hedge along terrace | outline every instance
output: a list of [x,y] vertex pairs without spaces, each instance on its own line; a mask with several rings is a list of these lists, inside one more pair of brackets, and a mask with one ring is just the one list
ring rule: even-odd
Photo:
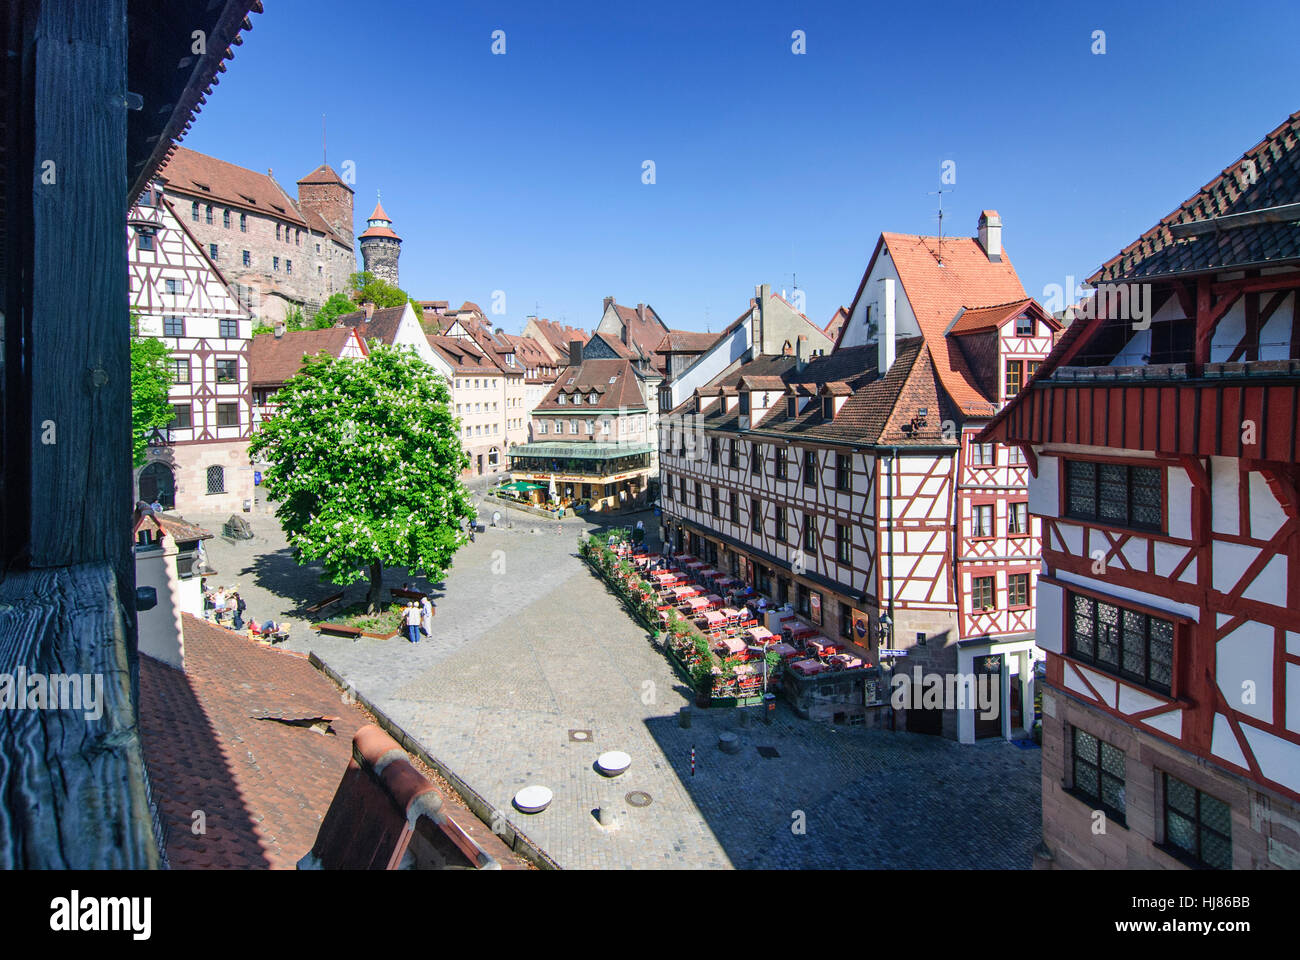
[[[727,705],[762,700],[761,672],[745,662],[745,656],[722,657],[712,649],[704,634],[694,623],[668,604],[661,603],[657,587],[644,577],[632,559],[635,550],[629,531],[623,527],[593,532],[580,540],[580,554],[609,584],[636,618],[661,642],[678,671],[689,680],[699,705]],[[767,652],[769,685],[781,672],[781,659],[776,653]]]

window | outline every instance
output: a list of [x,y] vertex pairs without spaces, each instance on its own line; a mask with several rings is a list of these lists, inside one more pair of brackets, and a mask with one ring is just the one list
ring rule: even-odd
[[219,358],[215,361],[216,375],[216,379],[218,383],[232,383],[237,381],[238,377],[238,363],[237,359],[231,358]]
[[181,292],[181,281],[174,279],[165,279],[165,292],[170,295],[174,295]]
[[750,412],[750,396],[748,391],[743,391],[739,393],[738,413],[742,415],[748,415]]
[[777,447],[775,453],[775,476],[779,479],[786,479],[787,475],[787,451],[785,447]]
[[970,461],[972,466],[993,466],[996,462],[996,457],[994,444],[990,443],[985,443],[981,444],[972,442],[969,447],[970,453]]
[[786,542],[786,507],[778,505],[775,509],[776,520],[775,529],[775,538],[780,542]]
[[567,405],[567,395],[562,392],[558,395],[557,400],[558,404],[563,405]]
[[602,422],[602,432],[606,433],[610,432],[611,425],[611,421],[608,419],[603,419]]
[[213,224],[213,208],[211,205],[207,205],[205,211],[205,222],[209,225]]
[[814,486],[816,481],[816,475],[818,470],[817,455],[815,450],[804,450],[803,474],[802,481],[804,486]]
[[703,510],[704,502],[702,492],[702,487],[699,481],[694,482],[694,505],[697,510]]
[[710,463],[715,466],[719,464],[720,443],[719,439],[715,437],[710,438]]
[[1119,823],[1124,824],[1126,814],[1125,791],[1125,776],[1126,760],[1124,752],[1074,726],[1072,739],[1073,755],[1073,779],[1072,792],[1095,807],[1099,807]]
[[1029,533],[1027,501],[1008,502],[1008,535],[1024,535]]
[[225,209],[223,212],[223,226],[225,229],[229,229],[231,225],[231,214],[229,209]]
[[191,382],[190,357],[178,358],[172,357],[172,382],[176,384],[187,384]]
[[727,464],[731,467],[738,467],[738,444],[736,438],[729,438],[728,459]]
[[286,266],[286,273],[291,275],[292,271],[292,260],[287,258],[285,262]]
[[805,552],[815,556],[817,552],[817,538],[815,517],[809,513],[805,513],[803,517],[803,547]]
[[238,327],[238,321],[234,319],[221,319],[219,322],[219,334],[221,338],[232,339],[238,338],[239,334]]
[[1164,773],[1164,831],[1165,845],[1196,864],[1215,869],[1230,869],[1232,865],[1231,848],[1231,810],[1230,805]]
[[189,403],[173,405],[175,413],[173,421],[168,425],[168,429],[187,429],[192,427],[192,409]]
[[751,442],[750,447],[750,471],[752,475],[762,475],[762,458],[760,455],[759,445],[755,442]]
[[184,318],[177,316],[168,316],[164,318],[164,336],[173,337],[184,337]]
[[224,485],[224,467],[217,465],[207,467],[206,477],[208,494],[217,494],[225,492]]
[[836,523],[836,553],[837,561],[841,563],[849,563],[851,558],[851,535],[850,528],[846,525]]
[[239,408],[237,403],[217,403],[217,426],[237,427],[240,425],[239,416]]
[[1171,693],[1174,622],[1082,595],[1070,593],[1069,654],[1165,694]]
[[273,271],[278,272],[279,270],[280,258],[276,255],[273,259]]
[[786,413],[788,418],[795,418],[797,414],[797,401],[795,397],[792,396],[787,398],[786,405]]
[[810,617],[810,592],[808,587],[802,584],[797,584],[796,591],[796,610],[801,616]]
[[214,243],[208,245],[209,257],[214,262],[219,259],[219,252],[218,245]]
[[154,240],[154,236],[152,232],[142,230],[137,233],[137,249],[140,251],[151,251],[155,249]]
[[664,474],[664,500],[673,500],[673,476],[670,474]]
[[834,399],[830,396],[826,396],[822,398],[822,415],[824,419],[829,420],[834,419]]
[[1082,461],[1067,461],[1067,516],[1076,519],[1093,520],[1106,524],[1144,529],[1159,530],[1163,528],[1163,505],[1162,472],[1160,468]]
[[974,504],[972,510],[972,538],[986,538],[994,536],[994,504]]
[[739,498],[737,492],[731,491],[729,495],[729,518],[732,523],[739,523]]
[[852,609],[846,604],[842,602],[839,605],[839,633],[841,637],[852,639],[853,635],[852,630]]
[[716,518],[720,516],[719,501],[719,490],[716,486],[712,488],[711,497],[712,502],[711,507],[711,515]]
[[1015,396],[1020,392],[1023,382],[1023,362],[1019,360],[1007,360],[1005,366],[1005,393],[1007,397]]
[[992,609],[994,604],[994,577],[990,576],[972,577],[972,611],[977,613],[986,610]]
[[199,213],[200,205],[197,201],[193,201],[191,211],[192,217],[192,221],[197,222],[199,221]]
[[242,250],[242,265],[246,267],[251,266],[251,258],[250,251],[246,250]]
[[281,239],[281,226],[278,222],[275,227],[275,236],[277,241]]
[[836,462],[835,485],[837,490],[846,491],[850,490],[850,456],[845,454],[836,453]]
[[1016,319],[1015,334],[1019,337],[1032,337],[1034,334],[1034,320],[1028,316],[1021,316]]
[[595,420],[586,420],[586,430],[587,434],[594,435],[595,431]]
[[750,525],[752,533],[761,533],[762,523],[759,498],[754,497],[750,497]]
[[321,247],[319,243],[315,243],[315,251],[318,255],[321,251]]
[[241,212],[239,220],[239,227],[241,232],[247,232],[247,214]]
[[1024,607],[1029,605],[1029,573],[1018,573],[1008,575],[1008,607]]
[[1026,460],[1023,449],[1018,445],[1008,445],[1007,449],[1008,455],[1008,463],[1011,465],[1026,465]]
[[1026,382],[1034,376],[1042,361],[1036,360],[1028,360],[1026,363]]

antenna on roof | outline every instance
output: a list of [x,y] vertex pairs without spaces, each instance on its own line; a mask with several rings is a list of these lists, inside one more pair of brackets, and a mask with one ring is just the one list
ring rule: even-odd
[[938,243],[938,253],[937,257],[939,265],[943,266],[942,255],[942,240],[943,236],[942,229],[943,218],[942,195],[945,193],[955,192],[952,190],[945,190],[941,188],[937,191],[927,192],[927,195],[935,195],[939,196],[938,213],[939,232]]
[[323,159],[323,164],[327,166],[327,143],[326,120],[326,116],[323,112],[322,117],[322,137]]

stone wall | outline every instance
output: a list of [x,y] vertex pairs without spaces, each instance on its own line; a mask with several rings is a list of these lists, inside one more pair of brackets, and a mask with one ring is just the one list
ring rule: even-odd
[[400,255],[400,242],[386,237],[370,237],[361,240],[361,248],[365,270],[395,286],[399,286],[399,277],[398,262]]
[[[244,500],[252,500],[254,496],[253,469],[249,463],[246,439],[224,442],[180,443],[150,454],[150,462],[156,459],[169,462],[175,478],[175,512],[242,513]],[[214,465],[224,467],[224,494],[207,494],[207,468]],[[133,472],[137,492],[141,466]]]

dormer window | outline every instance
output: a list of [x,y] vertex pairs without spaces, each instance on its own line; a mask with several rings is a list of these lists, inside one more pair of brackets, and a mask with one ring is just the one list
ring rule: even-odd
[[563,393],[558,394],[557,402],[561,405],[567,405],[567,396]]
[[594,392],[589,395],[589,401],[590,405],[597,405],[598,401],[598,394]]
[[750,393],[747,391],[742,391],[739,396],[739,413],[743,415],[748,415],[750,412]]
[[824,396],[822,399],[822,416],[826,419],[833,419],[834,413],[834,399],[830,396]]
[[786,408],[787,417],[791,418],[795,418],[797,414],[797,399],[793,396],[787,397]]

